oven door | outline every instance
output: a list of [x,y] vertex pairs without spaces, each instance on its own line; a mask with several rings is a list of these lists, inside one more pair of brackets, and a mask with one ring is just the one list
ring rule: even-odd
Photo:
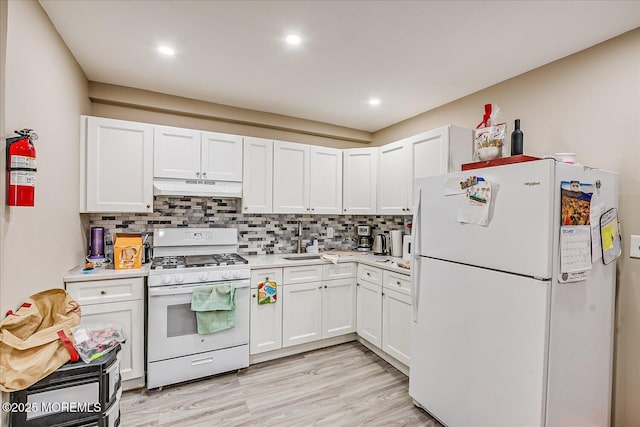
[[[148,330],[147,355],[149,363],[176,357],[232,347],[249,343],[249,279],[225,282],[203,283],[189,285],[150,287],[148,291]],[[196,287],[229,284],[236,287],[238,323],[235,327],[209,334],[201,335],[197,333],[196,315],[191,309],[192,290]]]

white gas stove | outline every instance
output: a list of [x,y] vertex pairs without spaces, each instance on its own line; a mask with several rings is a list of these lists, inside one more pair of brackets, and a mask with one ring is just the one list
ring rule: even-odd
[[149,287],[221,281],[235,279],[247,279],[251,276],[247,260],[237,254],[237,230],[226,228],[222,229],[202,228],[181,228],[179,229],[157,229],[154,233],[154,255],[148,280]]
[[[237,254],[237,229],[224,228],[176,228],[154,230],[154,257],[148,279],[147,378],[147,388],[154,388],[247,367],[249,363],[249,313],[250,269],[247,261]],[[198,334],[195,312],[191,310],[192,291],[198,287],[229,285],[235,287],[237,322],[234,327],[207,334]]]

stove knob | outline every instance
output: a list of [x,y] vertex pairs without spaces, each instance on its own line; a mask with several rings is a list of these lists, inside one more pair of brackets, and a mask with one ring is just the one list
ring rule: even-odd
[[209,276],[207,272],[202,272],[204,273],[200,273],[199,278],[199,280],[203,282],[207,281]]
[[242,274],[243,273],[239,270],[237,270],[233,272],[234,279],[235,278],[241,278]]
[[177,275],[176,274],[175,279],[177,283],[181,283],[184,282],[184,276],[182,275]]
[[225,279],[231,279],[232,277],[232,272],[230,271],[222,271],[222,278]]
[[163,276],[162,278],[162,282],[165,284],[170,284],[172,280],[171,276]]

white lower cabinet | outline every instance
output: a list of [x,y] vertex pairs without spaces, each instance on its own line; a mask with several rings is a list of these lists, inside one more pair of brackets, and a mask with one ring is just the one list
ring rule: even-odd
[[353,309],[356,305],[356,293],[355,280],[352,278],[340,279],[330,280],[323,282],[322,309],[322,338],[324,339],[355,332],[356,330],[356,310]]
[[355,263],[337,265],[321,265],[286,267],[283,273],[284,283],[283,326],[282,324],[283,347],[292,346],[352,333],[356,331]]
[[380,348],[382,344],[382,286],[367,281],[359,280],[357,287],[357,334],[375,346]]
[[410,366],[410,343],[411,309],[410,280],[409,276],[386,270],[361,264],[358,268],[357,311],[357,332],[359,336],[407,366]]
[[283,293],[286,303],[283,307],[283,347],[307,343],[321,339],[322,335],[322,282],[312,282],[290,285],[285,285]]
[[[252,270],[251,275],[250,343],[250,354],[256,354],[278,349],[282,348],[282,336],[283,314],[284,294],[282,284],[282,268],[274,268],[272,269],[266,269]],[[258,285],[266,280],[275,282],[277,291],[276,302],[262,305],[258,304]]]
[[126,339],[121,345],[121,354],[120,370],[124,390],[144,385],[144,277],[132,278],[75,282],[69,282],[65,284],[67,291],[81,305],[81,324],[103,323],[112,323],[120,326]]
[[81,306],[81,324],[106,323],[114,323],[120,326],[123,334],[126,338],[126,342],[121,345],[120,360],[120,373],[123,381],[130,380],[144,376],[144,330],[139,325],[145,326],[143,317],[144,309],[144,300],[137,301],[128,301],[100,304]]
[[410,353],[411,297],[400,292],[388,289],[384,289],[382,297],[382,350],[408,366],[410,363]]

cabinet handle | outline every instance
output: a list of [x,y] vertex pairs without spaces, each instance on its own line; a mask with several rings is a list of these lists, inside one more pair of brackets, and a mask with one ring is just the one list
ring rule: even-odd
[[366,275],[369,276],[371,275],[370,272],[367,272]]
[[252,297],[255,298],[256,298],[256,294],[252,294]]
[[346,208],[342,210],[345,212],[348,210]]
[[147,204],[146,207],[149,208],[152,206],[149,204]]
[[399,287],[401,284],[401,283],[402,282],[398,281],[396,282]]
[[248,208],[249,207],[244,207],[244,210],[247,210]]
[[318,289],[322,289],[322,286],[319,286]]
[[200,176],[200,172],[196,172],[196,176],[199,177]]
[[205,176],[208,174],[205,172],[203,172],[202,175]]
[[311,211],[314,211],[314,208],[311,208]]
[[329,286],[325,285],[324,288],[327,289],[328,287]]
[[106,295],[107,293],[107,291],[103,290],[101,290],[100,293],[102,295]]

